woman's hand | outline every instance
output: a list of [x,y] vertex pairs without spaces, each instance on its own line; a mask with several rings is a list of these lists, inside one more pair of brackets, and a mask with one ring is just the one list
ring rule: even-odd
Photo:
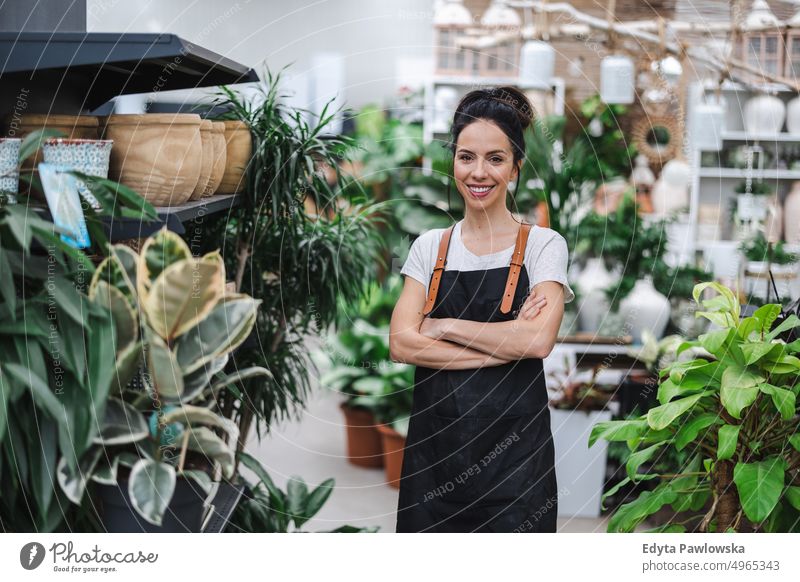
[[540,314],[542,309],[546,306],[547,302],[546,296],[542,294],[537,296],[535,289],[532,289],[529,295],[524,302],[519,311],[517,319],[532,320]]

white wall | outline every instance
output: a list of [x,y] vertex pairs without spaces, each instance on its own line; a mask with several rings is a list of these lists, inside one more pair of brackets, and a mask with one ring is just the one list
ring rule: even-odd
[[94,32],[171,32],[225,56],[253,67],[261,74],[264,60],[273,72],[294,61],[290,71],[303,72],[310,67],[312,54],[321,51],[339,51],[345,59],[345,86],[347,105],[356,108],[371,102],[382,102],[395,92],[397,58],[430,58],[433,52],[432,0],[138,0],[134,2],[119,0],[87,0],[87,28]]

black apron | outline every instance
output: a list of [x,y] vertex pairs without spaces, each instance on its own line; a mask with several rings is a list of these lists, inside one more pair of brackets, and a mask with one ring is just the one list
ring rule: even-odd
[[[555,532],[558,499],[554,463],[554,451],[542,359],[523,359],[492,367],[463,370],[445,370],[416,367],[412,409],[403,461],[396,532]],[[529,276],[522,266],[512,308],[507,315],[499,310],[510,267],[503,267],[480,271],[444,271],[434,307],[428,317],[461,319],[484,322],[512,321],[528,294]]]

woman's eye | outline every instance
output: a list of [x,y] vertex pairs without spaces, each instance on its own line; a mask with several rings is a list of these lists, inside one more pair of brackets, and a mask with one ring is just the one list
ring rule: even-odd
[[494,163],[500,163],[504,160],[502,158],[498,157],[494,157],[489,161],[492,161]]
[[467,155],[462,155],[458,158],[462,161],[467,161],[471,160],[471,156]]

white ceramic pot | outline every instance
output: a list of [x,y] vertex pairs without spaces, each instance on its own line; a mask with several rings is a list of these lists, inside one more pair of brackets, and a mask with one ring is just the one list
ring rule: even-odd
[[784,222],[784,238],[787,244],[800,244],[800,181],[793,183],[792,188],[784,200],[783,212]]
[[786,107],[782,100],[774,96],[768,95],[762,95],[749,99],[744,108],[744,120],[745,130],[751,134],[776,134],[781,132],[786,115]]
[[556,462],[556,477],[558,484],[558,517],[584,517],[597,518],[600,514],[600,501],[602,497],[607,459],[607,442],[600,439],[589,449],[588,442],[594,424],[611,420],[611,411],[597,411],[589,412],[551,409],[550,414]]
[[600,78],[601,84],[600,93],[602,101],[607,104],[630,104],[634,102],[635,96],[635,69],[633,61],[625,55],[611,55],[602,59],[601,64]]
[[762,221],[766,219],[768,214],[769,197],[761,195],[747,194],[737,194],[737,216],[740,221]]
[[685,209],[689,204],[689,184],[691,177],[691,169],[685,161],[673,159],[665,164],[659,178],[653,186],[651,197],[653,208],[653,214],[657,216],[667,216]]
[[638,281],[631,292],[620,304],[620,312],[625,317],[626,325],[633,337],[634,343],[642,343],[642,333],[645,329],[650,331],[658,340],[662,337],[670,316],[671,305],[668,299],[653,287],[652,279],[648,276]]
[[692,115],[692,125],[691,140],[695,148],[702,151],[720,151],[723,145],[722,134],[724,130],[725,112],[725,104],[723,98],[718,101],[715,100],[698,103],[694,108]]
[[580,274],[576,281],[576,287],[580,290],[579,318],[581,331],[592,332],[597,332],[604,316],[608,313],[609,305],[604,290],[614,282],[614,277],[606,269],[601,258],[593,258],[588,260],[586,266]]
[[787,103],[786,120],[787,131],[792,134],[800,134],[800,97],[796,97]]

